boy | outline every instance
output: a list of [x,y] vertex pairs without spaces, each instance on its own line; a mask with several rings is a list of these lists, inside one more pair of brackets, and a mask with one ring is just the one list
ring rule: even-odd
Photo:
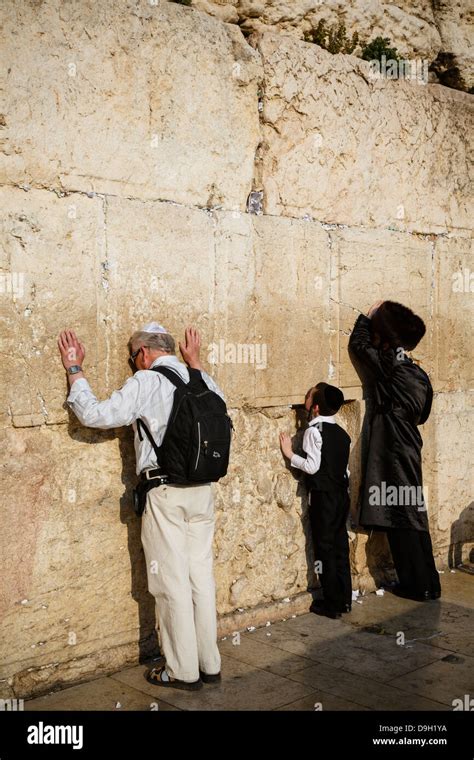
[[321,381],[308,391],[305,398],[305,406],[309,416],[309,425],[304,435],[303,446],[306,458],[293,453],[290,435],[280,433],[281,452],[290,460],[291,466],[302,470],[305,474],[309,497],[309,514],[317,569],[324,593],[324,601],[311,604],[311,611],[333,619],[341,617],[341,613],[350,611],[352,598],[348,537],[346,523],[350,505],[348,490],[348,463],[351,438],[336,422],[334,417],[344,402],[342,390]]

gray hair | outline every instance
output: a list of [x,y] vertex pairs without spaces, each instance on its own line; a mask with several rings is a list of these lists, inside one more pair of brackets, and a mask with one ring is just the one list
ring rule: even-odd
[[175,340],[169,333],[155,333],[140,331],[135,331],[128,341],[128,347],[129,353],[133,353],[142,347],[147,347],[156,351],[161,351],[172,354],[175,354]]

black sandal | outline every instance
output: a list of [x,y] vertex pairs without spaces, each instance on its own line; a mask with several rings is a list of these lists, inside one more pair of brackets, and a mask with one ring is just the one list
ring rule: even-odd
[[[194,691],[202,688],[202,683],[201,678],[194,682],[187,682],[176,679],[170,676],[166,669],[166,665],[162,665],[150,669],[146,675],[146,680],[151,684],[160,686],[178,688],[178,689]],[[163,679],[163,674],[166,673],[167,679]]]

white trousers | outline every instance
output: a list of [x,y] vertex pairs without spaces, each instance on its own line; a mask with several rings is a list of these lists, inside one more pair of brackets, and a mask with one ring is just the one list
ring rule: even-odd
[[166,660],[167,670],[171,676],[180,680],[192,682],[199,678],[199,670],[209,674],[220,672],[220,656],[217,645],[217,632],[215,586],[213,571],[214,508],[212,486],[206,484],[199,486],[162,485],[149,491],[142,519],[141,537],[146,560],[149,592],[155,597],[157,618],[162,652]]

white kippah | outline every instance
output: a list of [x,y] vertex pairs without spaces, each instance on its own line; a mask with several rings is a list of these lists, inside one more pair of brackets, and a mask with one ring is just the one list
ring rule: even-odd
[[156,333],[163,333],[168,334],[168,330],[158,323],[156,322],[151,322],[149,323],[148,323],[143,327],[141,331],[143,332]]

